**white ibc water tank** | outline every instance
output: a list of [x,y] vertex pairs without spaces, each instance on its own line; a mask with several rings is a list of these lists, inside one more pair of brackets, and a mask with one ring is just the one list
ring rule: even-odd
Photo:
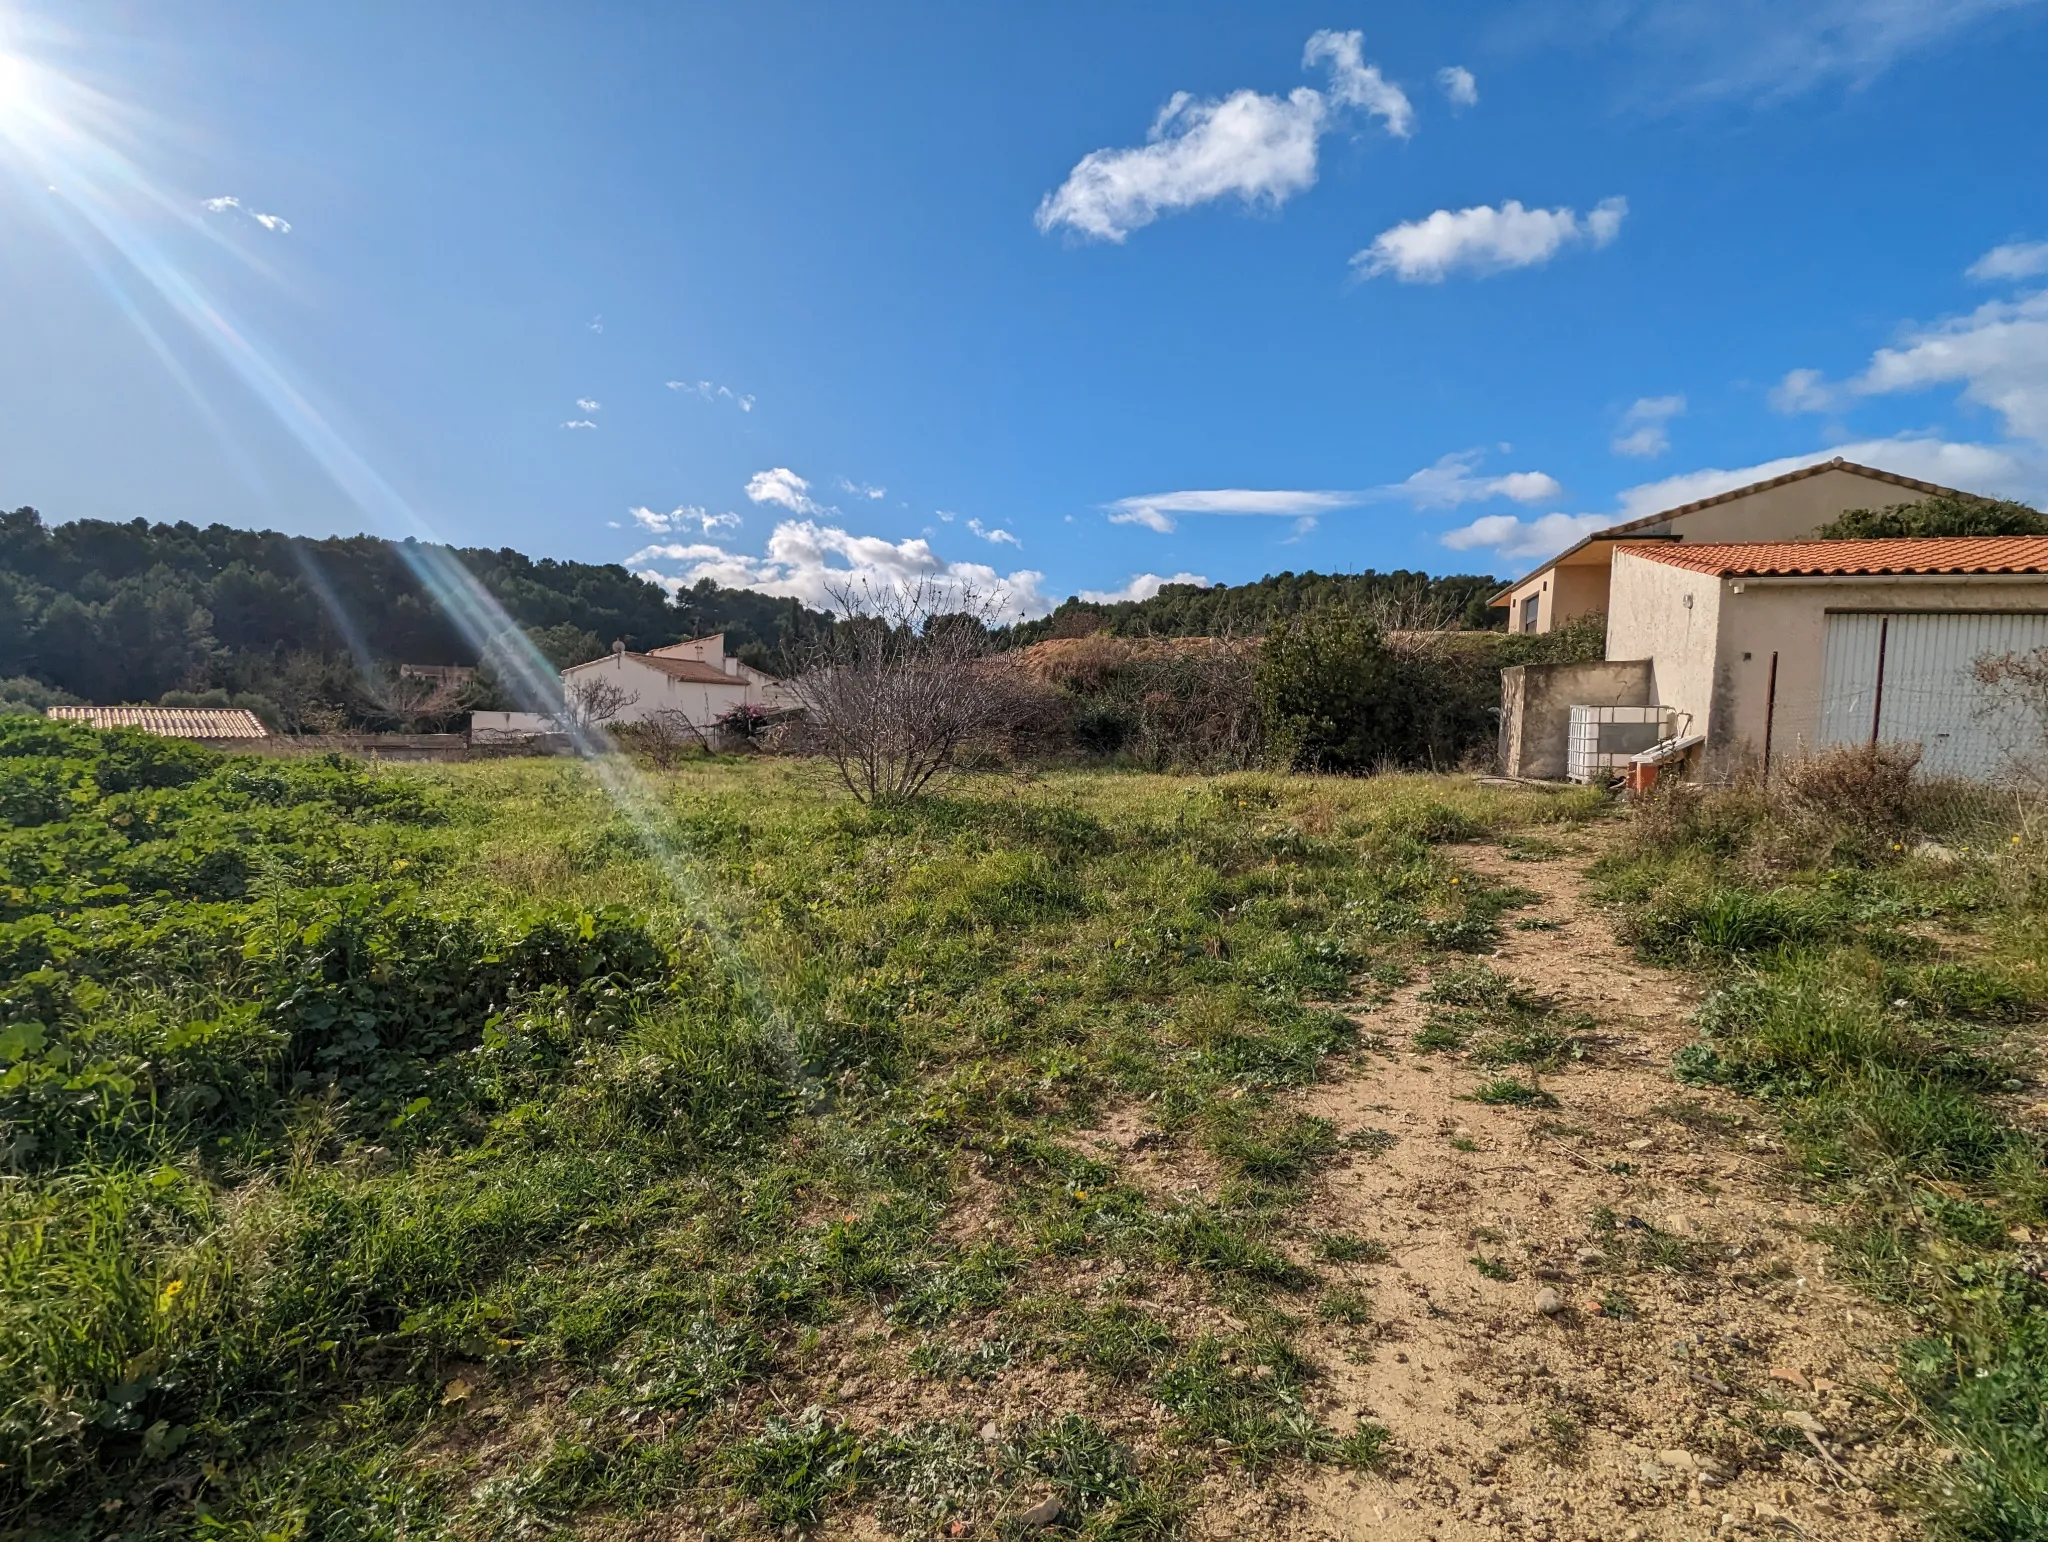
[[1572,705],[1569,710],[1567,773],[1569,780],[1580,783],[1605,782],[1624,772],[1632,757],[1675,735],[1677,714],[1673,709],[1661,706],[1602,706]]

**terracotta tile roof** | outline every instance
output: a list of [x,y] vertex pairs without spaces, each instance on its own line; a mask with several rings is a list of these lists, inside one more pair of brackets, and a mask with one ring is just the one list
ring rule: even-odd
[[1497,591],[1488,602],[1494,608],[1507,606],[1511,592],[1594,542],[1626,539],[1630,534],[1694,512],[1833,471],[1840,471],[1927,495],[1974,496],[1946,487],[1834,457],[1834,458],[1595,531]]
[[144,706],[56,706],[45,709],[48,719],[81,722],[98,729],[132,727],[159,736],[189,739],[262,739],[270,736],[258,716],[246,709],[218,708],[171,708]]
[[1855,576],[2027,574],[2048,574],[2048,537],[1997,537],[1801,541],[1795,542],[1632,544],[1622,549],[1629,556],[1717,576]]

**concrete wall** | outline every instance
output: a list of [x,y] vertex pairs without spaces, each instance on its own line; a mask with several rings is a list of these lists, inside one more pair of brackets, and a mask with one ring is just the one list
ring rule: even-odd
[[1570,709],[1574,705],[1624,706],[1653,704],[1650,663],[1646,659],[1581,663],[1514,666],[1503,670],[1499,760],[1503,775],[1559,781],[1566,776]]
[[1678,732],[1707,734],[1710,749],[1714,744],[1714,712],[1724,591],[1721,580],[1639,556],[1625,547],[1617,549],[1610,584],[1607,652],[1611,658],[1649,660],[1651,704],[1675,707],[1682,715]]

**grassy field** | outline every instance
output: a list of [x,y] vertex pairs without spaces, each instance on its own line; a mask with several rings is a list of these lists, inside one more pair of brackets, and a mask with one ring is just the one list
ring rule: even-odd
[[1627,939],[1648,959],[1706,973],[1717,987],[1700,1012],[1701,1039],[1676,1057],[1680,1080],[1730,1087],[1758,1098],[1781,1118],[1801,1175],[1833,1203],[1835,1257],[1863,1286],[1923,1331],[1898,1352],[1901,1415],[1925,1422],[1954,1461],[1920,1476],[1910,1497],[1938,1535],[1981,1540],[2048,1537],[2048,1132],[2039,1028],[2048,1000],[2048,837],[2032,801],[1910,782],[1900,759],[1842,755],[1796,772],[1785,786],[1666,798],[1652,804],[1599,874]]
[[[1289,1091],[1346,1070],[1376,995],[1429,972],[1447,1033],[1499,1018],[1525,1039],[1556,1027],[1456,960],[1489,949],[1524,897],[1460,864],[1460,842],[1610,816],[1597,795],[1532,793],[1446,778],[1163,777],[1072,773],[968,781],[907,811],[860,809],[802,764],[706,761],[654,778],[632,819],[574,762],[370,769],[337,761],[233,761],[164,742],[0,718],[0,1524],[53,1537],[376,1538],[666,1531],[768,1536],[865,1513],[902,1536],[1005,1536],[1049,1498],[1069,1532],[1125,1540],[1175,1536],[1209,1484],[1380,1460],[1387,1431],[1315,1417],[1301,1330],[1369,1312],[1342,1266],[1375,1256],[1375,1237],[1307,1233],[1293,1219],[1321,1164],[1380,1137],[1290,1111]],[[1641,950],[1721,984],[1680,1074],[1741,1087],[1783,1114],[1809,1178],[1840,1197],[1841,1239],[1876,1290],[1928,1325],[1901,1357],[1918,1408],[1964,1453],[1929,1492],[1956,1536],[2041,1536],[2044,1364],[2041,1146],[2019,1127],[2031,1070],[2019,1032],[2041,1002],[2043,855],[2034,844],[1916,856],[1908,828],[1856,835],[1724,799],[1648,817],[1603,872]],[[1128,1109],[1216,1176],[1200,1195],[1143,1192],[1101,1161],[1085,1135]]]
[[[860,1503],[906,1535],[976,1533],[1050,1494],[1066,1526],[1105,1538],[1172,1535],[1203,1473],[1373,1461],[1385,1432],[1327,1426],[1305,1412],[1293,1331],[1314,1312],[1353,1309],[1313,1259],[1358,1257],[1370,1240],[1290,1235],[1296,1187],[1359,1132],[1273,1110],[1273,1094],[1327,1075],[1357,1048],[1350,1003],[1432,954],[1487,948],[1517,895],[1460,870],[1452,842],[1513,823],[1589,817],[1598,804],[1442,781],[1072,776],[966,785],[904,813],[859,809],[798,765],[706,762],[654,783],[650,818],[627,820],[582,765],[546,761],[374,771],[339,762],[220,761],[182,745],[0,723],[0,1051],[10,1174],[0,1192],[0,1480],[8,1522],[56,1536],[361,1537],[526,1535],[659,1513],[723,1534],[774,1533]],[[1210,1197],[1170,1200],[1122,1186],[1074,1134],[1125,1103],[1213,1160],[1224,1181]],[[862,1415],[869,1389],[906,1376],[931,1382],[951,1415],[892,1427]],[[1036,1378],[1072,1413],[1007,1417],[999,1391]]]

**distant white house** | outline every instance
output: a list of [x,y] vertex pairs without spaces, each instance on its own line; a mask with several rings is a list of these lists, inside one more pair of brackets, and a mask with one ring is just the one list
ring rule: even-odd
[[[614,687],[622,703],[604,719],[613,726],[638,723],[665,714],[676,714],[696,728],[707,730],[723,715],[742,704],[779,712],[797,704],[783,681],[726,654],[722,632],[636,654],[617,645],[610,655],[563,670],[562,681],[573,710],[579,696],[588,701],[605,686]],[[513,739],[560,732],[563,725],[542,715],[514,712],[481,712],[471,715],[471,737],[482,740]]]

